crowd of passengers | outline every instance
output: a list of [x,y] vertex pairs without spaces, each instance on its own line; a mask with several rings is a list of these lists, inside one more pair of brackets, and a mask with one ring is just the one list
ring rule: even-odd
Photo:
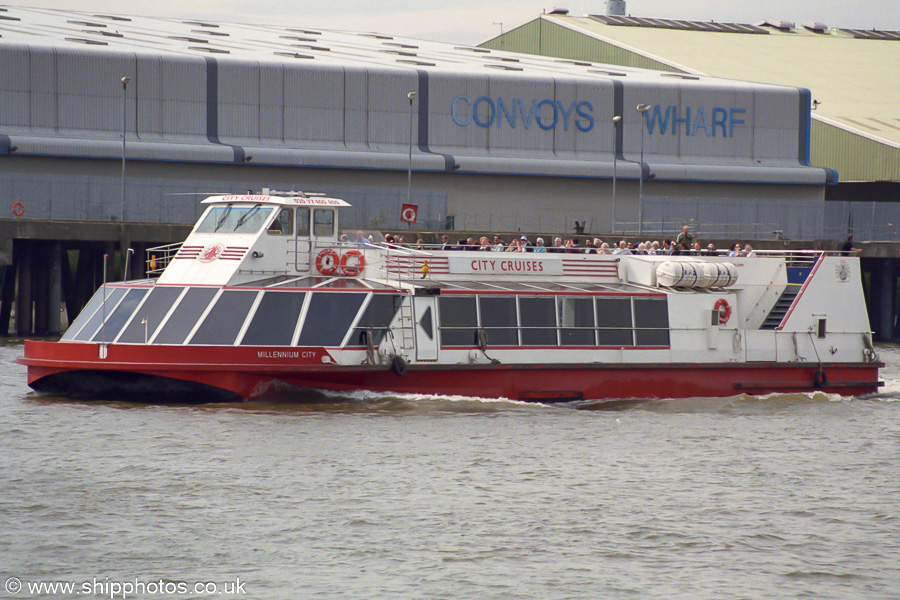
[[[574,237],[564,240],[559,237],[553,237],[549,246],[542,237],[536,237],[533,244],[526,235],[506,241],[499,235],[494,235],[492,240],[487,236],[481,236],[477,241],[471,237],[459,239],[452,243],[449,235],[443,235],[439,245],[427,244],[420,238],[413,244],[406,241],[404,236],[385,235],[384,246],[407,248],[426,251],[434,249],[464,251],[577,253],[619,255],[686,255],[742,257],[757,256],[750,244],[742,245],[736,242],[729,250],[719,250],[711,242],[704,248],[695,238],[686,225],[675,240],[650,241],[635,243],[622,240],[611,245],[599,238],[585,238],[583,244],[580,237]],[[378,245],[372,239],[363,237],[363,232],[358,231],[354,243],[361,247],[369,245]]]

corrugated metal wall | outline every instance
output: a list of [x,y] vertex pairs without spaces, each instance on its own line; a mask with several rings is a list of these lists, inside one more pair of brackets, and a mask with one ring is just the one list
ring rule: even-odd
[[572,30],[540,18],[506,32],[501,36],[483,43],[481,47],[514,52],[526,53],[584,61],[669,72],[680,72],[677,69],[648,57],[645,57],[595,38],[590,38]]
[[900,181],[900,148],[895,148],[816,120],[812,120],[812,141],[811,162],[818,165],[826,165],[837,170],[841,181]]

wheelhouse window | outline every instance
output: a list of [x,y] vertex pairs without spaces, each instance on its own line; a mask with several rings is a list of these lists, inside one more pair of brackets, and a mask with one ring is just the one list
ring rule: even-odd
[[267,230],[268,235],[293,235],[294,228],[293,223],[294,212],[292,208],[282,208]]
[[272,207],[265,207],[258,204],[251,207],[245,206],[237,207],[231,205],[223,206],[213,205],[196,229],[196,233],[257,233],[272,212]]
[[314,235],[318,237],[333,237],[335,232],[335,214],[333,209],[316,209],[313,211],[314,221]]
[[301,207],[296,210],[297,228],[297,236],[309,237],[310,233],[310,208]]

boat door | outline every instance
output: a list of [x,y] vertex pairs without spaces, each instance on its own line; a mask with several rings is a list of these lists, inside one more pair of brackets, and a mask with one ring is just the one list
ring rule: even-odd
[[296,212],[297,227],[293,250],[294,260],[294,269],[299,272],[304,273],[309,272],[311,264],[315,259],[311,255],[310,220],[310,209],[306,207],[297,207]]
[[412,297],[413,303],[413,312],[415,327],[416,361],[436,361],[438,357],[437,324],[437,296],[420,296],[416,295]]

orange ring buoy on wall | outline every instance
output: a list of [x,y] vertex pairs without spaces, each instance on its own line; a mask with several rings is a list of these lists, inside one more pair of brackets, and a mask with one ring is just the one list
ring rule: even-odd
[[[343,273],[348,276],[353,277],[357,276],[362,273],[365,267],[365,258],[359,250],[349,250],[341,257],[340,266]],[[356,265],[348,265],[348,259],[353,256],[357,257],[357,261]]]
[[727,301],[723,299],[718,299],[713,308],[719,313],[718,320],[719,324],[723,325],[727,323],[731,315],[731,308]]
[[338,270],[339,260],[337,253],[333,250],[329,249],[325,249],[318,254],[315,260],[316,269],[323,275],[332,275]]
[[25,208],[24,204],[20,201],[16,201],[12,206],[12,211],[15,216],[19,217],[23,216],[25,212]]

